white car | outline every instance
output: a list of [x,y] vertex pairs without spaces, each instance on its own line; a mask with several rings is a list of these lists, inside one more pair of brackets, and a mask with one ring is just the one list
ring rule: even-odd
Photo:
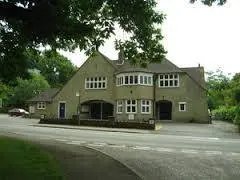
[[14,108],[10,110],[9,109],[8,114],[11,116],[20,116],[29,115],[29,111],[28,113],[26,110],[18,108]]

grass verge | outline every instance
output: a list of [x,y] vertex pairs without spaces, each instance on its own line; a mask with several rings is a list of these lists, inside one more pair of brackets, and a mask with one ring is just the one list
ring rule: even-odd
[[18,179],[29,180],[64,180],[63,173],[60,168],[55,159],[47,152],[36,145],[25,141],[4,137],[0,137],[0,180],[14,180]]

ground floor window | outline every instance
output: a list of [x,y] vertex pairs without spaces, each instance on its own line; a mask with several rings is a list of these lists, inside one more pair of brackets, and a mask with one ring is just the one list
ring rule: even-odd
[[179,102],[179,111],[186,111],[186,102]]
[[117,103],[117,113],[122,113],[123,111],[123,100],[118,100]]
[[137,113],[137,100],[126,100],[126,113]]
[[45,109],[46,107],[46,103],[44,102],[38,102],[37,104],[37,108],[40,109]]
[[141,100],[141,113],[146,114],[150,114],[151,112],[151,101],[149,100]]

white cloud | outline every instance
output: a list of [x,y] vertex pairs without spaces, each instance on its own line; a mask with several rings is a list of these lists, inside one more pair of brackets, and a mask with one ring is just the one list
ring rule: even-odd
[[[221,7],[217,6],[209,7],[198,3],[190,5],[189,0],[159,0],[157,8],[166,14],[167,14],[167,18],[162,26],[164,38],[163,43],[167,51],[168,51],[167,58],[177,65],[182,67],[185,66],[197,66],[199,63],[204,66],[206,70],[214,70],[220,67],[225,72],[229,72],[234,73],[239,72],[240,62],[239,44],[240,42],[240,26],[239,22],[240,12],[240,0],[228,0],[227,4]],[[99,50],[110,58],[115,59],[117,58],[117,53],[114,48],[114,41],[116,37],[113,36],[107,40],[104,46]],[[86,60],[86,56],[78,50],[74,53],[70,53],[64,52],[63,54],[67,56],[75,64],[79,66]],[[123,38],[123,32],[118,28],[116,31],[117,38]]]

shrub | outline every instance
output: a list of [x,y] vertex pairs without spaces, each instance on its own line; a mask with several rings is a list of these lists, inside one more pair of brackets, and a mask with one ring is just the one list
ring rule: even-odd
[[236,107],[235,118],[234,119],[234,123],[240,125],[240,105]]
[[235,106],[229,106],[231,107],[226,106],[222,106],[217,109],[213,111],[213,113],[214,119],[219,120],[227,121],[232,122],[234,121],[236,115],[236,111],[237,107]]

